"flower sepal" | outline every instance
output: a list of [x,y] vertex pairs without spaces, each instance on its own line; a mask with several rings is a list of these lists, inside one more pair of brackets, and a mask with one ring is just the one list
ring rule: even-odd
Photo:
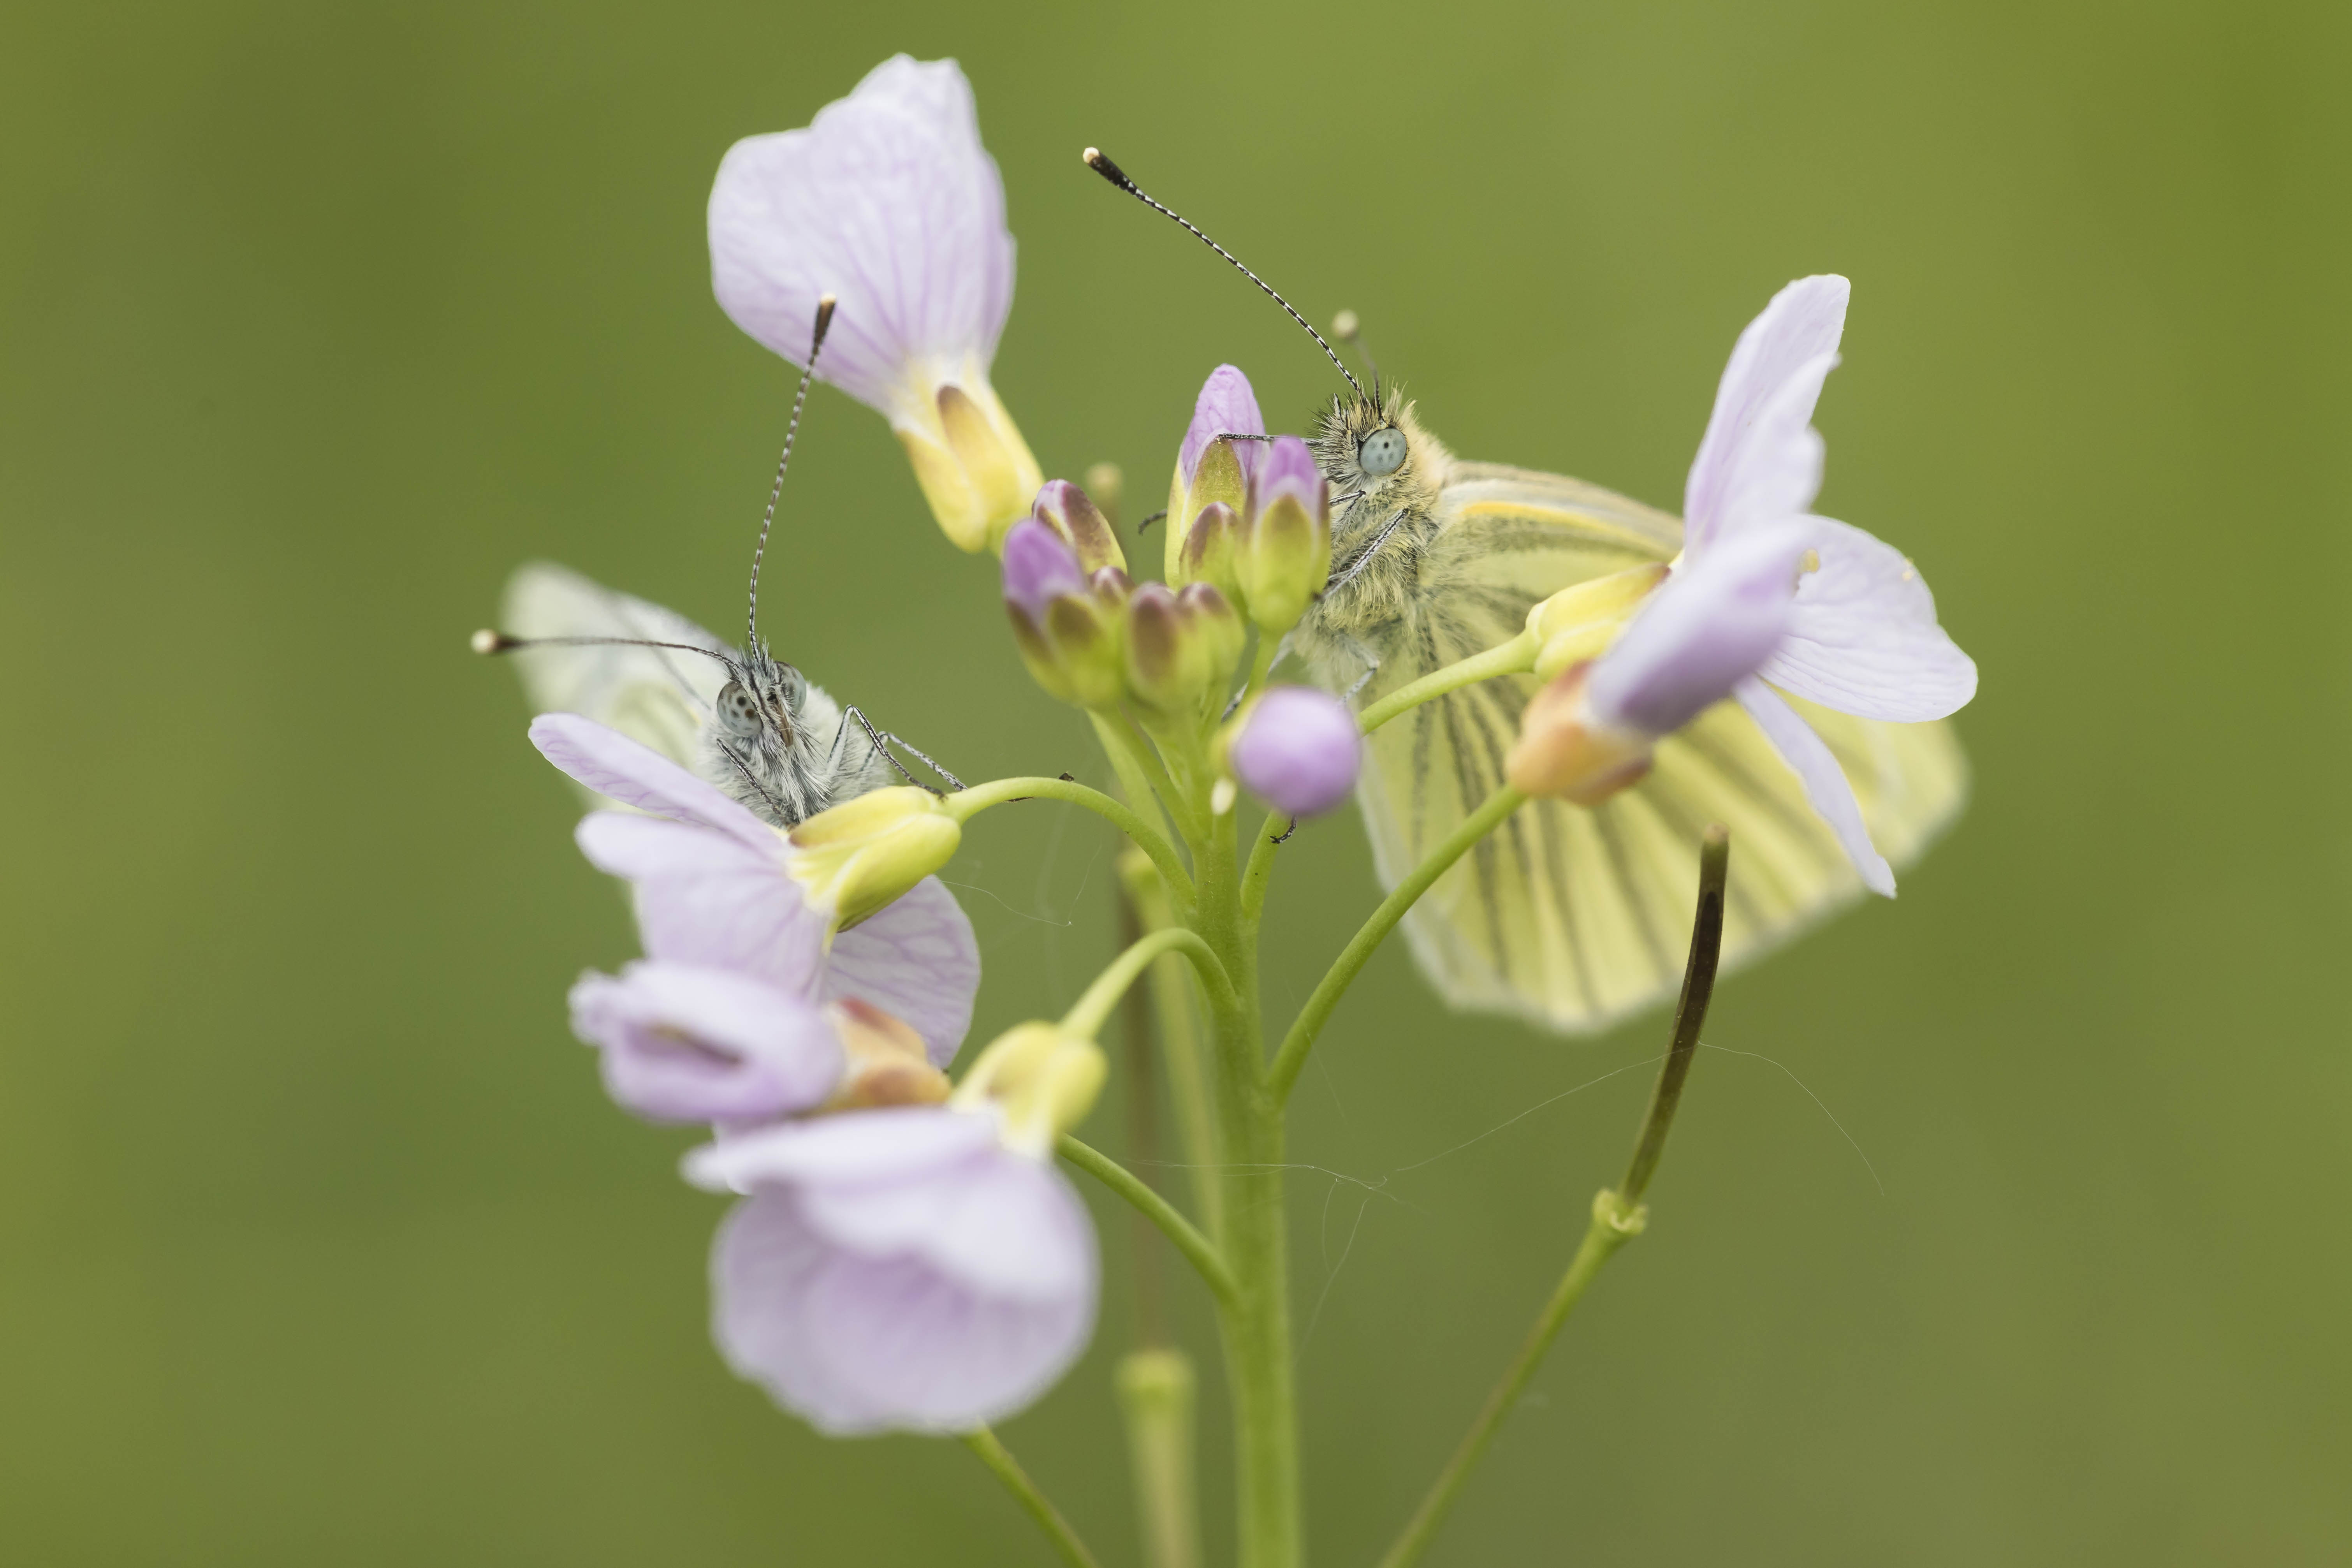
[[1526,626],[1536,645],[1533,671],[1541,680],[1550,681],[1571,666],[1591,660],[1605,652],[1636,610],[1670,573],[1667,564],[1653,563],[1570,586],[1537,604],[1528,613]]
[[961,1110],[993,1110],[1000,1120],[1000,1136],[1007,1147],[1042,1160],[1047,1158],[1062,1134],[1081,1122],[1093,1107],[1107,1077],[1107,1064],[1099,1047],[1047,1023],[1031,1021],[1009,1030],[985,1047],[953,1093],[949,1104]]
[[961,842],[960,818],[933,793],[912,785],[877,789],[803,820],[786,836],[797,853],[786,864],[791,876],[802,885],[810,902],[827,914],[831,931],[845,931],[883,909],[949,862]]
[[835,1093],[818,1108],[819,1113],[899,1106],[940,1104],[947,1100],[952,1088],[946,1075],[931,1064],[922,1037],[903,1021],[868,1004],[851,997],[828,1004],[824,1011],[843,1048],[846,1065]]
[[1590,808],[1643,778],[1652,767],[1654,736],[1603,722],[1593,714],[1588,699],[1587,678],[1591,663],[1574,665],[1540,689],[1522,714],[1520,733],[1506,760],[1506,778],[1512,786],[1528,796],[1558,796]]

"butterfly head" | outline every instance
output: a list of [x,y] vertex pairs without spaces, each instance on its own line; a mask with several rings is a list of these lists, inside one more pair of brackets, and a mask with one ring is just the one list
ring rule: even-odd
[[1388,510],[1425,500],[1424,492],[1433,492],[1444,464],[1444,449],[1420,426],[1412,405],[1393,386],[1382,387],[1376,382],[1370,395],[1336,396],[1321,416],[1318,432],[1310,443],[1332,490],[1335,510],[1368,501],[1370,510]]
[[806,680],[794,667],[776,660],[761,647],[740,665],[729,660],[730,678],[717,696],[712,721],[722,734],[744,744],[771,743],[780,748],[790,748],[796,739],[796,720],[806,691]]

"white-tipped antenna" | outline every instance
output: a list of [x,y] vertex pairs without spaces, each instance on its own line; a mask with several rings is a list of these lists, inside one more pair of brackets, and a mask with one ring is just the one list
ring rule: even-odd
[[759,581],[761,569],[787,468],[819,353],[836,306],[836,297],[829,292],[820,297],[815,315],[809,354],[797,391],[775,478],[759,536],[750,581],[745,651],[748,657],[758,659],[760,644],[757,624]]
[[1087,147],[1082,155],[1086,164],[1114,185],[1181,226],[1251,280],[1293,319],[1317,342],[1360,399],[1364,395],[1360,384],[1321,334],[1272,287],[1198,227],[1142,191],[1112,160],[1095,147]]

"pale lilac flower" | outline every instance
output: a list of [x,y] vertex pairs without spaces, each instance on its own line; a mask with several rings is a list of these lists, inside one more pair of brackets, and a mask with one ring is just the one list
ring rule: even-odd
[[819,361],[819,375],[890,418],[943,529],[968,551],[992,543],[1027,509],[1042,480],[1036,463],[990,384],[989,370],[1012,303],[1015,245],[1005,223],[1003,181],[980,139],[971,87],[953,60],[918,62],[901,54],[875,68],[848,97],[821,110],[810,127],[741,140],[723,158],[709,201],[709,229],[715,292],[724,310],[751,336],[793,363],[806,364],[819,298],[835,294],[838,308]]
[[627,964],[618,977],[591,973],[573,986],[570,998],[573,1029],[583,1041],[600,1047],[604,1083],[616,1102],[648,1120],[684,1122],[757,1122],[814,1108],[835,1092],[847,1065],[840,1039],[821,1008],[800,996],[744,974],[694,965],[651,961]]
[[1309,816],[1329,810],[1349,797],[1361,765],[1363,743],[1356,721],[1339,699],[1318,689],[1298,686],[1276,686],[1266,690],[1242,718],[1239,732],[1229,742],[1228,759],[1236,780],[1276,809],[1294,816]]
[[1006,1146],[993,1110],[923,1107],[847,1112],[729,1139],[689,1155],[687,1174],[699,1185],[747,1194],[724,1222],[713,1247],[714,1334],[731,1367],[824,1432],[843,1436],[892,1430],[961,1432],[1010,1416],[1044,1394],[1084,1349],[1093,1327],[1099,1274],[1095,1237],[1081,1201],[1046,1159]]
[[969,921],[948,890],[933,877],[825,943],[834,911],[818,906],[790,868],[798,853],[782,834],[682,767],[621,734],[574,714],[544,714],[532,722],[530,738],[551,762],[584,785],[636,811],[592,813],[575,835],[591,862],[632,882],[640,934],[650,959],[731,971],[813,1003],[856,998],[905,1021],[922,1037],[934,1066],[951,1061],[969,1026],[980,974],[979,950]]
[[1716,700],[1736,696],[1803,782],[1810,803],[1836,834],[1866,886],[1887,896],[1895,890],[1891,869],[1873,846],[1851,786],[1826,745],[1772,688],[1861,717],[1904,721],[1937,720],[1965,704],[1975,693],[1976,668],[1937,624],[1932,595],[1906,559],[1864,531],[1809,512],[1822,481],[1824,445],[1809,423],[1826,375],[1835,365],[1850,286],[1843,278],[1822,275],[1789,284],[1743,333],[1730,359],[1685,489],[1685,554],[1612,647],[1582,674],[1581,709],[1570,708],[1597,743],[1549,748],[1549,760],[1572,772],[1597,767],[1621,784],[1649,741],[1679,727]]
[[[1238,368],[1225,363],[1213,370],[1201,390],[1172,475],[1165,532],[1165,573],[1171,585],[1209,580],[1239,606],[1239,596],[1229,559],[1236,531],[1250,511],[1252,484],[1262,460],[1261,441],[1220,441],[1220,436],[1265,436],[1265,425],[1249,382]],[[1226,509],[1203,519],[1211,508]]]

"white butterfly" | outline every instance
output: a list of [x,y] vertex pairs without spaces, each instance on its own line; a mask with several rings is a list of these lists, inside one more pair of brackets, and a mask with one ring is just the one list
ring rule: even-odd
[[[958,789],[961,782],[899,738],[877,730],[856,707],[845,708],[791,665],[775,659],[757,632],[758,581],[776,501],[772,492],[751,574],[746,651],[739,651],[690,620],[666,608],[617,592],[556,564],[527,563],[509,580],[502,609],[506,630],[476,633],[476,652],[513,654],[534,710],[575,712],[621,731],[682,763],[777,827],[783,827],[892,782],[894,773],[916,783],[886,748],[897,744]],[[820,304],[808,371],[802,379],[777,475],[779,491],[816,357],[834,310],[829,295]]]

